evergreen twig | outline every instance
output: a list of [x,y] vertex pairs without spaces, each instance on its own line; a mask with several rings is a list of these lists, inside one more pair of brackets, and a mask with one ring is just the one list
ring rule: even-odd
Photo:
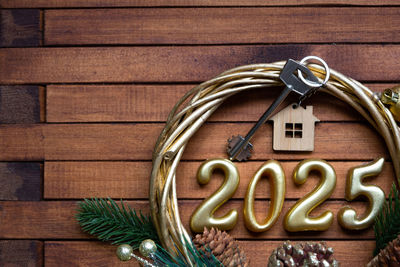
[[374,256],[376,256],[380,251],[386,247],[388,243],[397,238],[400,233],[400,205],[399,192],[394,183],[391,190],[389,196],[389,200],[383,206],[381,210],[375,220],[374,230],[375,234],[376,242],[376,247],[374,251]]
[[137,249],[142,241],[146,239],[151,239],[158,244],[160,243],[155,229],[150,216],[146,216],[139,212],[139,214],[121,201],[121,205],[119,207],[115,202],[115,201],[109,198],[107,200],[94,198],[95,199],[85,199],[79,203],[78,213],[76,218],[84,231],[95,236],[102,241],[108,241],[113,243],[111,244],[127,244],[132,245],[133,249]]
[[[119,207],[113,199],[95,199],[86,199],[78,204],[78,211],[76,218],[84,231],[95,236],[102,241],[108,241],[115,245],[123,244],[127,244],[131,245],[133,249],[137,249],[142,241],[146,239],[152,239],[157,245],[158,249],[152,258],[154,261],[155,266],[184,267],[189,266],[186,259],[179,251],[177,256],[173,256],[161,247],[157,233],[150,216],[146,216],[139,212],[139,214],[121,201],[121,205]],[[199,267],[224,267],[212,254],[211,251],[207,254],[200,250],[190,243],[186,242],[187,246],[186,248],[189,252],[191,260]]]
[[[198,249],[191,243],[186,242],[186,248],[191,259],[193,266],[204,267],[225,267],[212,253],[208,248],[206,253]],[[178,249],[178,256],[173,256],[160,246],[158,246],[156,253],[152,257],[156,266],[180,267],[184,267],[191,266],[187,262],[186,258],[182,254]]]

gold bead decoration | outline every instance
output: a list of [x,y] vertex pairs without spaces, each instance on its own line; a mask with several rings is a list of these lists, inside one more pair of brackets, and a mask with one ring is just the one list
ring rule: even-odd
[[140,252],[142,256],[147,257],[148,257],[152,254],[157,250],[157,246],[154,241],[150,239],[145,239],[147,240],[142,241],[139,248],[139,252]]
[[123,244],[119,246],[118,247],[116,251],[117,257],[122,261],[129,261],[132,257],[133,252],[133,248],[129,245],[127,244]]
[[397,86],[386,90],[382,93],[381,100],[385,105],[389,105],[389,109],[393,116],[396,121],[400,121],[400,86]]

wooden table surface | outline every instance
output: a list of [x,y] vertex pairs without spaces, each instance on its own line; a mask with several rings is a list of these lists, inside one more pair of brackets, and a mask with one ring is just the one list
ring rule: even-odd
[[[148,212],[147,196],[153,147],[169,111],[177,100],[193,86],[235,66],[253,63],[263,63],[315,55],[325,59],[330,67],[364,83],[373,90],[380,91],[400,81],[400,2],[389,0],[357,0],[349,2],[344,0],[215,0],[176,0],[172,1],[116,0],[0,0],[0,201],[0,266],[138,266],[135,262],[121,264],[114,255],[115,247],[97,241],[81,231],[74,218],[77,200],[95,196],[127,199],[132,207]],[[221,211],[234,207],[241,211],[246,188],[255,170],[265,161],[272,158],[281,160],[288,178],[299,160],[310,158],[323,158],[334,166],[338,179],[335,193],[315,213],[330,208],[335,214],[344,204],[344,181],[349,168],[382,156],[390,158],[382,140],[366,122],[348,106],[325,94],[319,94],[312,98],[315,116],[322,121],[316,125],[314,153],[277,153],[272,150],[272,124],[266,124],[254,138],[255,152],[251,162],[238,164],[242,181],[234,197]],[[232,134],[245,133],[277,94],[279,89],[262,92],[251,92],[236,96],[221,107],[191,140],[178,171],[178,194],[182,216],[185,222],[199,203],[219,186],[221,179],[214,179],[207,187],[200,187],[195,181],[195,172],[204,159],[225,156],[226,139]],[[241,244],[254,266],[264,266],[273,248],[285,240],[326,240],[334,249],[343,266],[363,266],[371,259],[374,242],[373,230],[345,231],[336,222],[326,232],[290,234],[282,229],[282,216],[271,230],[257,235],[245,230],[242,215],[235,229],[230,232]],[[288,179],[284,212],[317,183],[318,177],[313,177],[304,187],[298,188]],[[267,182],[261,181],[257,191],[256,211],[260,217],[265,214],[270,194]],[[371,182],[381,186],[387,194],[394,179],[390,159],[380,176]],[[366,202],[358,201],[351,204],[359,213],[366,209]]]

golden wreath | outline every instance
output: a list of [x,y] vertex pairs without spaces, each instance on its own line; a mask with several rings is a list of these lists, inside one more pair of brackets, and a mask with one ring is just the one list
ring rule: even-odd
[[[176,186],[176,170],[186,146],[190,139],[202,125],[226,99],[240,92],[254,89],[259,90],[267,88],[275,89],[283,85],[279,77],[286,61],[267,64],[255,64],[238,67],[224,72],[216,77],[197,86],[185,94],[176,104],[169,115],[166,124],[159,137],[155,146],[152,159],[153,163],[151,176],[149,197],[152,217],[163,247],[171,253],[176,254],[178,249],[190,263],[190,257],[187,250],[191,238],[182,224],[179,214]],[[350,105],[368,121],[384,139],[392,160],[397,180],[400,181],[400,132],[391,112],[385,107],[378,96],[359,82],[336,71],[331,70],[330,78],[319,90],[334,96]],[[306,65],[321,82],[327,75],[324,66],[317,64]]]

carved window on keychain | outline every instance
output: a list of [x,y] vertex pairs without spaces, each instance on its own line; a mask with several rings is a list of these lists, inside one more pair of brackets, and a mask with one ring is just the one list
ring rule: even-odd
[[303,132],[303,124],[301,123],[286,123],[285,126],[285,137],[288,138],[302,138]]

